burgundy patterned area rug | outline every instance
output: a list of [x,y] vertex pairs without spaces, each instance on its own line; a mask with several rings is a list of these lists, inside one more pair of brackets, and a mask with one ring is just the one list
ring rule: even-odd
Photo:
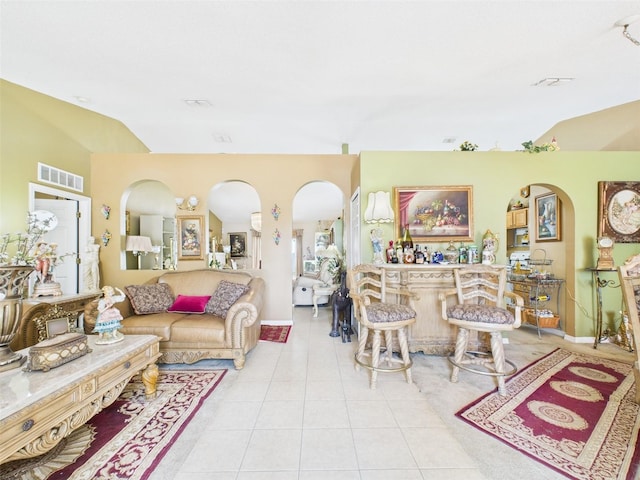
[[139,377],[134,377],[116,401],[66,438],[51,451],[36,458],[11,462],[0,465],[0,479],[5,480],[78,479],[111,480],[116,479],[139,480],[150,479],[152,472],[203,403],[223,378],[227,370],[161,370],[158,382],[158,397],[146,402],[144,395],[144,387]]
[[635,386],[631,365],[588,355],[558,349],[521,371],[507,382],[508,396],[502,398],[496,393],[488,394],[459,411],[456,416],[569,478],[582,480],[605,479],[631,480],[640,478],[640,453],[638,448],[640,439],[640,406],[633,402]]
[[261,331],[259,339],[262,341],[265,341],[281,343],[286,343],[291,329],[291,325],[261,325]]

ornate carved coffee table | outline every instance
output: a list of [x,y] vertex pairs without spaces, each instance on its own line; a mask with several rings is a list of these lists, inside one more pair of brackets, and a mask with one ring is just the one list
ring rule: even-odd
[[[92,352],[47,372],[38,371],[28,372],[16,369],[0,373],[0,464],[12,460],[34,457],[47,452],[74,430],[84,424],[104,408],[113,403],[133,376],[141,370],[147,398],[155,397],[158,369],[155,363],[159,355],[159,337],[151,335],[129,335],[120,343],[109,345],[95,345],[96,336],[92,335],[88,339]],[[20,352],[28,356],[28,348]]]

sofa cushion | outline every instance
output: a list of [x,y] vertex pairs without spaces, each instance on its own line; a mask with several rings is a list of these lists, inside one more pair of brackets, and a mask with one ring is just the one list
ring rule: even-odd
[[223,280],[221,280],[211,298],[207,304],[205,309],[206,313],[214,314],[222,318],[226,318],[229,309],[239,298],[250,290],[250,286]]
[[204,314],[206,315],[195,317],[192,315],[186,315],[174,323],[171,328],[171,341],[173,345],[189,345],[192,347],[210,348],[215,345],[219,348],[225,346],[225,321],[217,316]]
[[130,301],[135,313],[139,315],[164,312],[174,303],[174,296],[170,286],[167,284],[156,283],[158,284],[138,285],[130,285],[125,287],[125,292]]
[[173,304],[168,308],[167,312],[176,312],[183,313],[202,314],[205,312],[205,307],[211,296],[196,296],[178,295]]
[[149,315],[134,315],[126,318],[121,321],[122,327],[118,330],[125,335],[155,335],[160,337],[160,341],[167,341],[171,340],[172,325],[181,319],[189,316],[190,314],[170,313],[166,312]]

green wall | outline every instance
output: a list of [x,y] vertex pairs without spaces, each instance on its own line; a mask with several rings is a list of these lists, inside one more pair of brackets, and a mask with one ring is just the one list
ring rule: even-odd
[[90,156],[92,152],[148,152],[147,148],[121,123],[109,118],[0,79],[0,233],[22,231],[26,226],[26,217],[28,209],[28,182],[37,183],[37,163],[41,162],[84,177],[84,192],[73,192],[91,197],[90,187],[91,181]]
[[[394,186],[473,185],[474,222],[475,243],[481,244],[482,234],[488,229],[498,234],[502,240],[506,238],[505,215],[510,199],[518,194],[521,187],[531,184],[543,185],[559,194],[565,208],[574,218],[565,218],[564,231],[566,258],[556,258],[554,262],[564,262],[566,269],[566,288],[563,295],[568,314],[567,334],[576,337],[593,337],[594,307],[591,273],[584,269],[594,266],[597,256],[595,241],[597,230],[598,194],[597,181],[640,181],[640,152],[544,152],[536,154],[521,152],[455,152],[361,152],[360,161],[361,213],[366,207],[367,194],[372,191],[383,190],[392,192]],[[620,295],[618,290],[606,293],[605,318],[619,317]],[[623,263],[626,258],[640,251],[640,244],[617,244],[614,249],[615,265]],[[366,261],[372,257],[372,248],[364,225],[361,240],[362,260]],[[397,238],[391,225],[381,225],[386,241]],[[498,262],[506,262],[505,240],[499,244]]]

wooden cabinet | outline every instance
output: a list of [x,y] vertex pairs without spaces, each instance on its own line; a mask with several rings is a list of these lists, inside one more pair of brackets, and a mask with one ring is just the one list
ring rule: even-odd
[[175,265],[175,259],[178,257],[175,255],[176,221],[174,217],[164,217],[160,215],[150,215],[144,214],[140,216],[140,235],[147,236],[151,239],[152,245],[160,248],[156,259],[156,253],[150,253],[142,256],[141,261],[142,269],[164,269],[165,263],[168,265]]
[[508,229],[512,228],[527,227],[528,225],[528,208],[521,208],[523,209],[512,210],[507,212],[506,217],[506,228]]

